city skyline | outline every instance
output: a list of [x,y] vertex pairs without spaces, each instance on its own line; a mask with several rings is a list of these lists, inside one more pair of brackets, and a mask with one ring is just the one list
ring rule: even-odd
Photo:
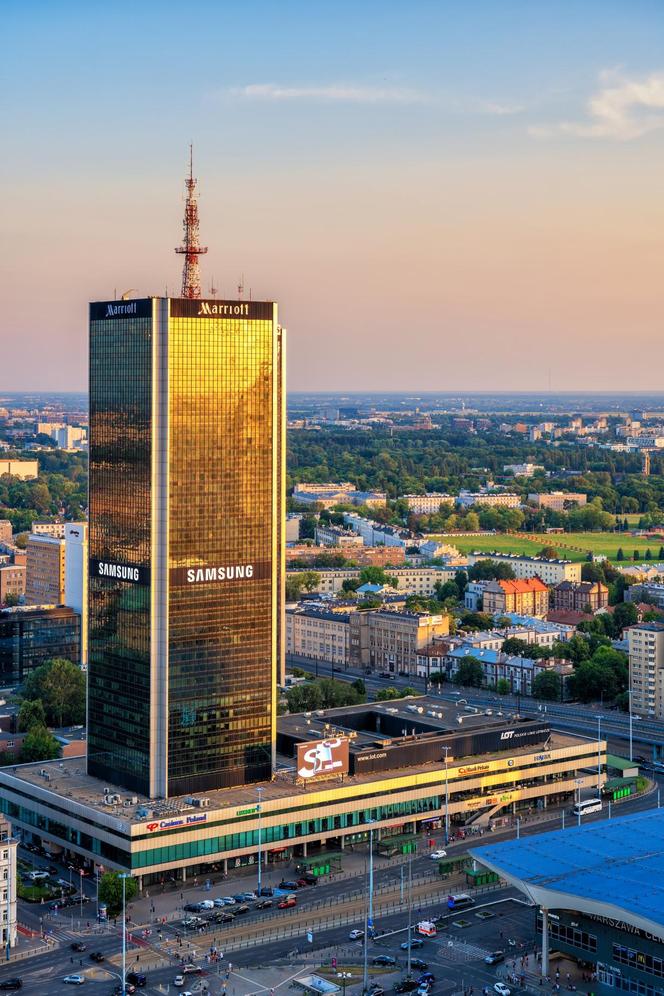
[[[225,9],[203,2],[186,51],[178,7],[149,3],[102,13],[72,2],[56,12],[40,2],[11,6],[7,19],[7,74],[23,81],[5,108],[7,151],[2,167],[8,198],[1,261],[6,273],[1,390],[82,390],[87,382],[85,302],[135,289],[137,296],[178,292],[183,186],[190,140],[200,189],[203,294],[231,299],[244,278],[245,298],[278,299],[290,337],[290,390],[653,390],[661,357],[659,269],[664,245],[658,164],[663,145],[664,85],[661,52],[664,17],[655,2],[560,5],[544,12],[519,3],[498,7],[476,2],[461,10],[449,4],[380,5],[338,5],[313,12],[298,3],[278,11],[265,2]],[[632,363],[626,384],[625,355],[635,341],[649,363]],[[48,306],[25,306],[36,293]]]

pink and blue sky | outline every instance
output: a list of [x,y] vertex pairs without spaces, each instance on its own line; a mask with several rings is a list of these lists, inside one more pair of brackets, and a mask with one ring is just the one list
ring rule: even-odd
[[241,274],[255,298],[276,298],[289,331],[289,386],[293,389],[498,390],[556,390],[659,389],[664,358],[664,7],[659,0],[515,2],[509,0],[276,2],[201,0],[197,3],[8,0],[3,4],[2,147],[0,390],[81,390],[87,382],[87,302],[135,288],[141,294],[179,293],[183,177],[191,140],[200,189],[203,283],[233,298]]

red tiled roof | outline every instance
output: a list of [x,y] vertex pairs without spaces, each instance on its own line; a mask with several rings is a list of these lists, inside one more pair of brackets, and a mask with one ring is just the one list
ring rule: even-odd
[[543,592],[548,591],[548,586],[537,577],[524,580],[499,580],[498,583],[505,594],[523,594],[535,592]]

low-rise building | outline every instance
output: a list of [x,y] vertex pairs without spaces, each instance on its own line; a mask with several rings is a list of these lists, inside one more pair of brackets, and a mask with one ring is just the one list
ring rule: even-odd
[[0,606],[5,606],[8,602],[14,604],[24,596],[26,585],[26,569],[25,565],[8,564],[0,565]]
[[627,630],[629,650],[630,685],[631,693],[631,709],[635,713],[657,719],[664,719],[664,624],[656,622],[636,624]]
[[549,600],[549,590],[546,584],[537,577],[520,580],[494,580],[489,583],[484,591],[483,601],[484,611],[490,614],[502,614],[511,612],[541,618],[545,616],[548,610]]
[[505,492],[493,491],[471,492],[462,490],[456,499],[456,504],[464,508],[469,508],[477,506],[495,507],[518,508],[521,504],[521,498],[519,494]]
[[465,644],[461,647],[450,650],[446,656],[446,664],[449,677],[453,679],[462,663],[470,658],[479,662],[482,666],[484,687],[497,688],[498,682],[507,681],[510,694],[532,695],[533,682],[540,673],[552,671],[559,674],[563,684],[573,672],[573,665],[567,661],[555,661],[551,659],[533,659],[525,657],[507,655],[497,650],[476,648]]
[[471,566],[481,560],[489,560],[501,563],[507,563],[512,569],[517,579],[526,579],[537,577],[549,585],[554,585],[566,580],[577,582],[581,582],[581,563],[559,559],[547,559],[522,555],[490,551],[476,551],[468,555],[468,561]]
[[36,605],[63,605],[65,600],[65,539],[45,534],[32,534],[28,537],[27,551],[26,603]]
[[[536,472],[545,470],[543,466],[530,463],[518,463],[514,464],[504,465],[503,472],[511,474],[515,477],[532,477]],[[525,426],[523,431],[528,431]]]
[[350,614],[346,612],[334,612],[321,607],[304,606],[286,608],[286,654],[316,661],[326,661],[343,668],[347,667],[349,658],[350,632]]
[[386,493],[358,491],[351,482],[328,483],[310,484],[299,483],[295,485],[293,492],[293,498],[301,504],[319,505],[326,509],[341,504],[364,505],[370,507],[385,507],[387,500]]
[[80,616],[73,609],[63,606],[44,605],[40,606],[21,606],[0,610],[0,685],[4,687],[20,685],[30,673],[51,658],[58,657],[69,659],[76,664],[80,664],[81,627]]
[[60,521],[56,522],[48,520],[34,520],[31,525],[31,534],[42,536],[44,535],[62,539],[64,538],[66,523]]
[[11,521],[6,519],[0,519],[0,543],[6,543],[11,544],[13,541],[13,529]]
[[464,606],[467,610],[475,612],[482,610],[484,592],[489,582],[488,580],[481,580],[468,582],[464,594]]
[[16,946],[18,940],[17,933],[17,854],[18,840],[13,835],[10,823],[4,818],[0,816],[0,900],[2,904],[2,914],[0,920],[2,924],[1,939],[4,948]]
[[[397,580],[396,590],[401,594],[408,595],[414,594],[424,597],[429,597],[434,594],[436,584],[445,582],[454,576],[454,571],[446,568],[433,566],[429,567],[391,567],[386,569],[386,573]],[[336,594],[343,589],[343,582],[347,580],[356,581],[360,579],[361,567],[347,568],[316,568],[315,572],[319,577],[318,584],[311,590],[318,594]],[[292,576],[301,572],[297,569],[289,568],[286,576]]]
[[587,494],[583,493],[578,493],[558,491],[547,493],[529,493],[527,502],[537,508],[548,509],[555,511],[562,512],[574,507],[583,506],[587,504]]
[[601,583],[563,581],[550,590],[549,605],[551,610],[564,610],[586,612],[590,611],[594,613],[609,605],[609,590],[607,586]]
[[[393,567],[404,563],[406,558],[405,547],[383,546],[370,547],[366,546],[355,546],[350,549],[335,551],[354,564],[362,566]],[[297,560],[303,563],[312,563],[322,555],[330,555],[331,551],[328,547],[304,544],[298,544],[286,547],[285,556],[287,565]]]
[[429,515],[438,513],[440,509],[441,504],[454,503],[455,499],[454,496],[444,493],[428,493],[423,495],[411,494],[402,496],[399,500],[405,502],[409,510],[416,514]]
[[286,518],[285,533],[285,539],[286,543],[298,543],[300,538],[300,527],[303,516],[299,513],[289,513]]
[[625,590],[624,597],[625,602],[642,603],[648,603],[664,610],[664,584],[653,582],[647,582],[645,583],[632,585]]
[[393,674],[417,675],[417,653],[432,643],[434,637],[441,637],[449,634],[449,619],[448,615],[407,612],[398,612],[384,609],[352,613],[350,617],[350,664],[354,667],[368,668]]
[[410,538],[407,532],[388,525],[381,524],[365,518],[354,512],[343,512],[344,523],[363,538],[365,545],[370,546],[382,545],[386,546],[407,547]]
[[363,538],[352,530],[337,525],[320,523],[316,526],[315,533],[315,540],[318,545],[329,547],[352,548],[365,546]]
[[38,479],[39,471],[39,465],[37,460],[0,459],[0,476],[8,475],[23,480]]

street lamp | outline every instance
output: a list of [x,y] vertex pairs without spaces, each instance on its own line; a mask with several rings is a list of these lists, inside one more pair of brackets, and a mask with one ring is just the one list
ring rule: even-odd
[[257,877],[257,893],[260,899],[261,894],[262,884],[261,878],[262,872],[261,834],[262,828],[261,824],[262,798],[263,787],[259,786],[257,788],[258,802],[257,806],[258,820],[258,843],[257,860],[258,864]]
[[363,991],[366,993],[368,989],[368,944],[369,934],[373,929],[373,825],[374,820],[370,819],[367,821],[370,825],[369,830],[369,854],[368,873],[369,877],[368,888],[368,898],[365,916],[364,949],[363,984]]
[[448,755],[450,748],[448,745],[443,747],[445,754],[445,844],[449,844],[449,792],[448,769]]
[[598,715],[597,719],[598,723],[598,741],[597,764],[597,787],[598,799],[601,795],[601,724],[602,716]]
[[126,886],[125,884],[127,879],[132,877],[130,873],[120,873],[119,877],[122,881],[122,906],[123,910],[122,931],[122,978],[121,982],[122,990],[122,996],[126,996]]
[[346,985],[348,984],[348,980],[352,978],[352,973],[348,972],[337,972],[337,977],[341,982],[343,992],[343,996],[345,996],[346,992]]

